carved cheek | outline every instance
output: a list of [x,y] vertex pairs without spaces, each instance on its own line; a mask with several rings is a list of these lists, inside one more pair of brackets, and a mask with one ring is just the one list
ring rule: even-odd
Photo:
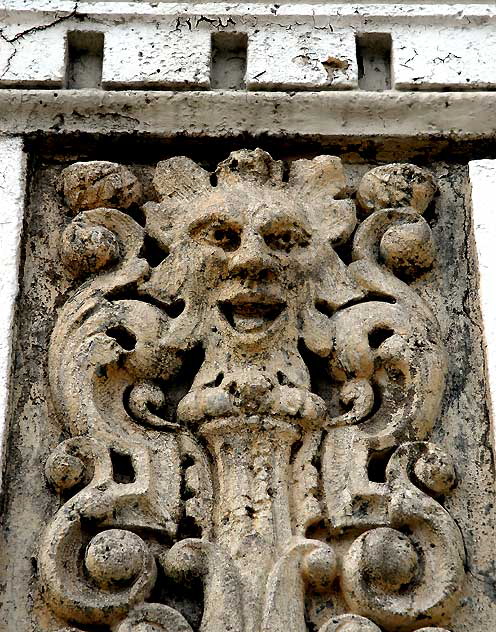
[[308,254],[303,252],[296,253],[292,252],[282,257],[278,257],[274,267],[277,277],[280,283],[290,290],[301,288],[304,284],[305,279],[308,278],[309,265]]
[[227,276],[228,265],[229,257],[231,253],[227,253],[220,248],[213,247],[209,248],[206,248],[204,258],[199,271],[203,277],[205,285],[205,289],[217,287]]

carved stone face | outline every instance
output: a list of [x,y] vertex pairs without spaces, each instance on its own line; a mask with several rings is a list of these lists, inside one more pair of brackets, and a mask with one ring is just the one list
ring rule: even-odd
[[284,191],[269,190],[249,184],[241,184],[228,190],[216,190],[199,200],[190,213],[186,225],[187,233],[204,260],[204,267],[199,270],[205,280],[205,289],[210,295],[209,301],[236,332],[243,333],[252,333],[264,331],[273,326],[294,298],[301,286],[303,269],[308,266],[308,247],[312,239],[310,226],[301,205]]
[[185,310],[183,318],[198,322],[207,337],[211,337],[212,328],[223,331],[226,337],[235,336],[237,343],[271,343],[274,335],[280,335],[283,346],[294,345],[306,310],[315,308],[315,304],[329,303],[330,311],[362,295],[347,275],[345,267],[334,252],[332,245],[351,232],[355,225],[355,209],[352,200],[336,200],[335,195],[344,187],[341,164],[328,157],[294,164],[287,183],[283,177],[282,165],[260,150],[236,152],[217,169],[218,182],[213,186],[206,172],[186,158],[166,161],[158,166],[155,184],[162,197],[161,203],[148,206],[147,227],[168,250],[169,255],[142,286],[142,290],[163,304],[184,301]]

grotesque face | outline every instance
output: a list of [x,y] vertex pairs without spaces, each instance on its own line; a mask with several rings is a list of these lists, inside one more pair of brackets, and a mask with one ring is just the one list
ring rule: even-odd
[[287,183],[283,177],[282,163],[274,161],[264,151],[237,151],[218,167],[216,186],[211,186],[209,174],[185,157],[159,164],[155,181],[156,188],[162,195],[162,203],[153,206],[147,229],[168,248],[169,256],[153,273],[144,290],[165,305],[181,299],[192,319],[214,328],[229,328],[233,335],[258,339],[280,330],[296,329],[303,310],[327,299],[314,296],[315,291],[334,292],[329,299],[331,306],[347,302],[356,291],[341,281],[345,268],[334,253],[332,245],[350,234],[355,224],[355,210],[351,200],[335,200],[335,195],[344,188],[342,168],[338,160],[330,157],[294,162]]
[[209,293],[210,306],[217,309],[234,330],[240,333],[255,333],[268,329],[291,304],[304,282],[304,271],[308,264],[307,250],[312,240],[312,230],[301,204],[282,190],[272,190],[249,183],[240,183],[227,190],[218,189],[200,199],[188,216],[185,228],[204,262],[203,276]]

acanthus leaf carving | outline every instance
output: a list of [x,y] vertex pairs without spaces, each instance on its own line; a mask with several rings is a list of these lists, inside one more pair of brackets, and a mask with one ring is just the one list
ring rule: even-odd
[[[107,162],[76,163],[63,172],[61,190],[75,216],[61,237],[61,256],[67,268],[82,283],[61,309],[50,343],[49,370],[54,404],[72,438],[59,446],[46,465],[47,478],[66,499],[43,535],[39,558],[42,586],[48,603],[60,620],[83,625],[105,623],[117,632],[130,632],[147,624],[155,629],[194,630],[196,625],[164,599],[156,585],[162,575],[178,585],[200,580],[203,586],[201,632],[308,632],[307,596],[340,592],[347,612],[340,607],[319,631],[425,630],[450,618],[463,578],[464,549],[457,525],[436,499],[457,482],[449,458],[426,440],[440,411],[447,357],[434,314],[411,283],[433,265],[435,253],[429,226],[422,216],[437,190],[430,172],[411,165],[394,164],[372,169],[362,179],[356,195],[363,221],[349,192],[340,159],[328,156],[292,162],[286,175],[284,165],[259,149],[233,152],[212,175],[188,158],[176,157],[157,164],[153,182],[159,199],[143,204],[144,228],[125,211],[143,200],[140,184],[127,168]],[[370,475],[374,458],[389,459],[380,482]],[[350,246],[352,262],[346,265],[335,249]],[[160,251],[160,257],[147,256],[150,239]],[[311,536],[317,524],[324,535]]]

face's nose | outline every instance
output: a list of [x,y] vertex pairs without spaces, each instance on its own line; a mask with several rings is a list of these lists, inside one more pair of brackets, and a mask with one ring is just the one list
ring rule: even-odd
[[264,241],[261,235],[253,231],[244,231],[239,248],[232,255],[228,263],[229,276],[234,277],[261,280],[268,280],[272,275],[274,271],[274,259],[270,251]]

